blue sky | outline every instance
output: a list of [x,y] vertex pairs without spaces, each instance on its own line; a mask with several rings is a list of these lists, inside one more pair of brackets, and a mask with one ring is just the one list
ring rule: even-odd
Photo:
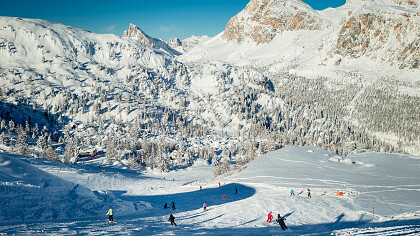
[[[249,0],[139,0],[135,1],[121,0],[101,0],[103,1],[78,0],[0,0],[0,15],[5,16],[12,16],[28,18],[36,18],[64,24],[91,31],[97,33],[112,33],[118,35],[122,35],[123,31],[127,29],[130,23],[137,25],[148,34],[154,37],[166,40],[175,37],[182,39],[195,35],[205,35],[213,36],[223,31],[228,21],[248,4]],[[318,10],[324,9],[330,6],[335,7],[345,4],[345,0],[302,0]]]

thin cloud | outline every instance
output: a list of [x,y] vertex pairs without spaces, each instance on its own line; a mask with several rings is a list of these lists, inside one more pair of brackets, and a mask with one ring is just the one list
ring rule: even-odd
[[176,31],[177,29],[177,27],[173,26],[160,26],[159,28],[159,32],[163,33],[167,33]]
[[115,29],[117,26],[116,24],[113,24],[106,27],[106,32],[109,33],[113,33]]

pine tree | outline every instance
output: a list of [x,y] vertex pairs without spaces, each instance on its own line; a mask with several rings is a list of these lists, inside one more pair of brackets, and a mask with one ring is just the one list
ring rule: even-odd
[[57,160],[57,154],[52,147],[53,146],[49,146],[47,150],[46,151],[46,157],[48,160],[55,161]]
[[79,149],[76,142],[74,138],[69,138],[69,140],[67,140],[65,147],[65,154],[64,152],[63,162],[67,162],[74,163],[76,162],[79,156]]
[[27,140],[27,134],[23,127],[19,125],[17,128],[17,135],[18,135],[15,146],[16,148],[15,152],[20,155],[29,156],[30,152],[29,147]]

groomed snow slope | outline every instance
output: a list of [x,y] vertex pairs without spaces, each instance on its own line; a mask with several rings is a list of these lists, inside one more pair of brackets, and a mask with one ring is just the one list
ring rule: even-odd
[[[83,219],[71,219],[59,220],[50,218],[41,222],[29,221],[17,221],[0,224],[0,233],[17,234],[84,234],[101,235],[105,234],[130,235],[192,235],[196,234],[217,235],[330,235],[356,235],[360,234],[381,235],[399,234],[414,235],[420,233],[420,160],[412,156],[371,153],[363,153],[346,157],[335,156],[321,149],[314,147],[288,147],[265,155],[248,164],[243,171],[219,178],[212,178],[213,168],[206,163],[198,161],[193,166],[163,174],[147,171],[137,172],[125,169],[123,163],[104,164],[103,160],[99,159],[71,166],[15,156],[1,154],[2,164],[0,168],[2,186],[9,184],[18,185],[19,180],[7,177],[3,173],[19,173],[17,164],[3,164],[8,162],[21,163],[18,158],[54,175],[88,188],[102,196],[102,212]],[[265,222],[268,211],[272,211],[275,216],[279,213],[286,217],[287,231],[281,232],[279,225]],[[112,224],[107,223],[105,213],[108,206],[114,207],[116,223]],[[170,213],[174,214],[178,227],[171,226],[167,220]],[[177,210],[163,209],[163,205],[172,201],[176,203]],[[25,163],[21,167],[26,171],[35,168]],[[40,192],[45,196],[51,193],[47,189],[42,187]],[[11,202],[6,207],[13,208],[22,202]],[[13,193],[4,188],[3,196],[9,196]],[[206,200],[208,207],[207,211],[202,211],[202,205]],[[18,201],[36,202],[36,200],[22,198]],[[335,195],[337,190],[344,192],[344,197]],[[312,197],[307,198],[307,188],[311,189]],[[289,196],[292,187],[295,191],[296,196]],[[59,210],[63,207],[58,203],[56,209]],[[375,203],[375,219],[372,212]],[[203,186],[203,190],[199,191],[199,186]],[[237,187],[239,194],[234,194]],[[223,186],[218,187],[219,180]]]

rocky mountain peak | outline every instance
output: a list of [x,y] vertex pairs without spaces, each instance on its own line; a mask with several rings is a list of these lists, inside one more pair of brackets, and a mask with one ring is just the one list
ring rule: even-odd
[[235,16],[228,22],[222,37],[227,40],[234,40],[238,43],[248,40],[248,39],[258,44],[265,43],[269,43],[275,36],[283,31],[310,30],[320,30],[325,28],[328,24],[328,23],[320,18],[318,13],[305,3],[299,0],[251,0],[244,10]]
[[124,31],[123,36],[123,37],[127,37],[136,39],[142,43],[148,46],[165,52],[169,54],[170,55],[179,55],[180,53],[172,48],[167,43],[160,39],[154,38],[146,34],[145,32],[135,25],[130,23],[129,28],[128,30]]
[[156,44],[154,39],[148,35],[138,27],[135,25],[131,23],[130,22],[129,29],[125,31],[124,30],[123,37],[135,38],[144,44],[149,46],[153,48],[156,48]]
[[171,39],[170,39],[168,43],[169,46],[173,48],[179,47],[183,45],[182,44],[181,40],[176,37]]

